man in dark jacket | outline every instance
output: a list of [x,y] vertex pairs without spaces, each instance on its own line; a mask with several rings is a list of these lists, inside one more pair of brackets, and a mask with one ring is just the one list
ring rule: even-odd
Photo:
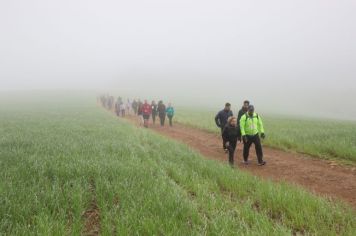
[[151,105],[152,109],[152,116],[153,124],[155,124],[156,118],[158,111],[158,107],[155,101],[152,101]]
[[163,102],[164,101],[159,101],[158,106],[157,108],[160,121],[161,126],[164,126],[165,122],[166,114],[166,107]]
[[132,103],[132,109],[134,110],[134,114],[137,115],[138,111],[138,103],[134,98],[134,101]]
[[223,131],[227,123],[228,119],[228,118],[233,116],[233,112],[231,110],[231,105],[230,103],[226,103],[225,106],[225,108],[218,113],[215,117],[215,121],[217,126],[221,129],[221,131],[223,142],[223,148],[226,153],[228,151],[226,147],[226,141],[223,135]]
[[248,108],[250,104],[251,103],[247,100],[245,100],[241,109],[239,110],[237,119],[238,121],[238,125],[239,125],[240,120],[243,115],[248,111]]

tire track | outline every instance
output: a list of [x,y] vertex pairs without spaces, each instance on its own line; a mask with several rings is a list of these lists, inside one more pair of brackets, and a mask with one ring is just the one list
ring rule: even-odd
[[82,235],[89,236],[95,236],[100,235],[100,231],[101,227],[100,222],[100,210],[97,203],[96,190],[95,180],[92,177],[89,182],[89,190],[91,195],[91,199],[89,205],[87,209],[83,214],[84,224]]

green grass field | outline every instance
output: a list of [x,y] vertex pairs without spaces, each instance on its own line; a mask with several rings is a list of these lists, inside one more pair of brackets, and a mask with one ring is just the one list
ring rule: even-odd
[[[329,159],[337,159],[349,164],[356,164],[356,122],[346,121],[324,120],[311,119],[301,118],[302,119],[288,117],[266,116],[260,114],[264,122],[267,139],[263,142],[268,146],[286,150],[291,150],[312,155],[317,157]],[[181,123],[206,130],[210,132],[221,132],[216,126],[214,120],[216,112],[205,110],[198,110],[183,108],[177,108],[176,120]]]
[[[301,189],[285,184],[276,184],[260,180],[248,174],[233,170],[228,166],[219,162],[205,159],[185,146],[166,139],[148,130],[138,129],[123,121],[119,121],[112,115],[96,105],[94,99],[88,100],[68,96],[63,99],[44,99],[40,97],[33,101],[29,99],[14,103],[4,100],[0,101],[0,202],[0,235],[79,235],[84,232],[85,218],[83,214],[95,197],[100,213],[100,231],[102,235],[283,235],[302,234],[325,235],[356,235],[356,213],[348,207],[313,195]],[[267,121],[267,129],[272,129],[271,124]],[[272,140],[273,134],[271,130],[270,135]]]

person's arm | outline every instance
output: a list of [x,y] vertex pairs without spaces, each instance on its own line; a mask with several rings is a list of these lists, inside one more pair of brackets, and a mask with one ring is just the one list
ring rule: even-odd
[[223,130],[222,135],[224,139],[225,140],[229,140],[228,129],[226,125]]
[[245,131],[245,127],[246,121],[245,116],[246,115],[242,116],[240,120],[240,124],[241,136],[245,136],[246,135]]
[[259,133],[264,135],[265,130],[264,132],[263,122],[260,116],[258,116],[258,127],[257,125]]
[[219,118],[219,112],[215,117],[215,122],[217,126],[221,128],[221,126]]
[[172,116],[176,115],[175,114],[175,110],[176,109],[172,108]]

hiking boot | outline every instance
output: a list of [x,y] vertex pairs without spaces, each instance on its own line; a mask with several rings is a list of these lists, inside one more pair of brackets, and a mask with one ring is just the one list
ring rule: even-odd
[[266,161],[261,161],[263,162],[258,163],[258,166],[261,166],[266,165]]

